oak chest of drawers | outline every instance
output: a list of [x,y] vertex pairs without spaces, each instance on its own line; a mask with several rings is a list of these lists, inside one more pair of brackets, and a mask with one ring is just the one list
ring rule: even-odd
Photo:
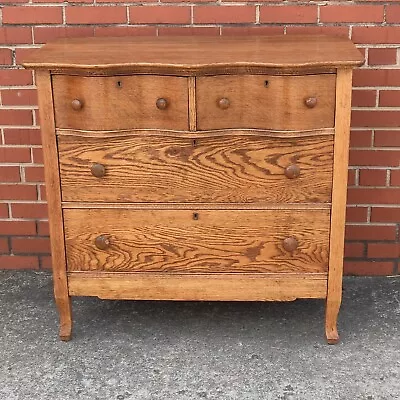
[[95,38],[62,40],[47,45],[31,55],[23,66],[36,69],[51,235],[55,298],[61,317],[60,337],[64,340],[70,339],[72,324],[70,296],[96,296],[107,299],[200,300],[293,300],[297,298],[326,298],[326,337],[331,344],[339,340],[336,325],[341,295],[352,68],[363,63],[362,56],[349,40],[320,36],[274,36],[270,37],[205,38]]

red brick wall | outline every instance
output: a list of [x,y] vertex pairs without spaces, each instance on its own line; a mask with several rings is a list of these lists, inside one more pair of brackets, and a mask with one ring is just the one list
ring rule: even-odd
[[49,40],[62,36],[144,35],[178,35],[296,34],[307,32],[348,36],[356,43],[367,59],[365,66],[355,72],[354,81],[349,190],[346,241],[346,273],[351,274],[399,274],[400,168],[400,70],[399,66],[400,26],[400,1],[387,0],[331,1],[294,0],[290,1],[269,0],[244,2],[195,0],[181,1],[171,0],[131,2],[123,0],[97,0],[95,5],[92,0],[0,0],[0,261],[0,268],[46,268],[50,267],[48,232],[36,94],[32,72],[21,69],[19,63],[29,49],[38,47]]

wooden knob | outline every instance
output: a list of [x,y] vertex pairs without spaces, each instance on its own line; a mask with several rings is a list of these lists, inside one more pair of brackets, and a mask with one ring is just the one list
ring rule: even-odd
[[219,108],[224,109],[222,110],[226,109],[230,106],[230,102],[228,98],[221,98],[218,102],[218,104]]
[[314,108],[317,104],[317,98],[315,97],[309,97],[304,100],[305,104],[308,108]]
[[166,99],[162,98],[158,98],[160,99],[157,99],[156,104],[157,108],[161,110],[163,110],[167,108],[168,107],[168,103]]
[[82,101],[78,99],[74,99],[71,103],[72,109],[76,111],[78,111],[82,109],[83,107],[83,103]]
[[99,235],[95,240],[95,245],[98,249],[102,250],[106,250],[110,246],[110,242],[109,238],[104,235]]
[[94,163],[91,167],[91,171],[92,175],[98,178],[104,177],[106,172],[106,169],[104,165],[99,163]]
[[286,177],[290,179],[292,179],[297,178],[300,174],[300,168],[298,165],[294,164],[293,164],[286,167],[284,172]]
[[298,245],[298,242],[296,238],[294,237],[288,237],[283,240],[283,246],[286,251],[291,252],[297,249]]

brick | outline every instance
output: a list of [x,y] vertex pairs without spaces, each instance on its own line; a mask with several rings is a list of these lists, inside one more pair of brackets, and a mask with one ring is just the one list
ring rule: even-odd
[[37,44],[45,43],[51,40],[58,38],[88,37],[93,36],[94,34],[94,27],[33,27],[34,42]]
[[394,268],[394,262],[368,261],[344,261],[344,274],[353,276],[357,275],[362,276],[379,276],[389,275],[393,274]]
[[25,110],[5,109],[0,109],[0,125],[32,125],[33,121],[33,115],[31,110]]
[[58,24],[62,23],[62,7],[31,6],[17,6],[13,7],[3,7],[3,24]]
[[10,147],[0,147],[0,164],[1,162],[8,163],[17,163],[30,162],[31,160],[30,149],[28,148]]
[[347,207],[346,210],[346,221],[349,222],[367,222],[368,208],[366,207],[359,207],[355,206],[357,207]]
[[392,172],[391,170],[390,185],[393,186],[400,186],[400,171],[398,170],[393,170]]
[[344,37],[349,38],[349,27],[345,26],[293,26],[289,25],[286,29],[286,34],[324,34],[333,36]]
[[34,221],[0,221],[0,235],[36,235],[36,225]]
[[7,238],[0,238],[0,254],[9,254],[10,252],[10,250]]
[[374,145],[378,147],[400,147],[400,131],[381,130],[377,130],[375,131],[374,140]]
[[355,69],[353,76],[353,86],[359,87],[366,86],[400,86],[400,69],[385,69]]
[[0,164],[0,182],[20,182],[20,170],[18,166],[1,166]]
[[347,225],[345,234],[346,240],[396,240],[396,226],[385,226],[363,225]]
[[7,106],[12,105],[38,105],[37,97],[37,93],[36,89],[9,89],[7,90],[2,90],[1,93],[2,104]]
[[348,170],[348,186],[354,186],[355,184],[356,171],[354,170]]
[[191,16],[190,7],[182,6],[184,7],[172,6],[129,6],[130,23],[144,23],[171,24],[190,23]]
[[350,134],[350,147],[371,147],[372,139],[372,131],[370,130],[352,130]]
[[344,252],[344,256],[347,257],[355,258],[359,258],[363,257],[364,253],[364,249],[365,245],[362,243],[357,243],[359,242],[355,243],[345,243]]
[[386,8],[386,22],[391,23],[400,23],[400,6],[398,5],[388,5]]
[[28,0],[2,0],[1,2],[2,6],[4,4],[11,4],[15,3],[13,4],[20,3],[27,3],[30,1]]
[[37,193],[36,186],[32,185],[24,185],[20,184],[16,185],[6,184],[0,184],[0,200],[37,200]]
[[370,48],[368,52],[368,64],[371,65],[393,65],[397,64],[397,49],[395,48]]
[[400,26],[354,26],[352,30],[352,39],[355,43],[360,44],[396,44],[400,43]]
[[47,199],[47,194],[46,190],[45,185],[39,185],[39,188],[40,198],[42,201],[46,201]]
[[49,225],[48,221],[37,221],[37,231],[38,235],[43,236],[49,236]]
[[349,164],[352,166],[379,166],[398,167],[400,158],[400,150],[388,150],[390,149],[376,150],[363,149],[358,150],[350,149],[350,153]]
[[50,270],[52,267],[52,263],[51,256],[38,255],[40,256],[39,257],[40,269]]
[[37,48],[16,48],[15,51],[16,60],[16,64],[19,65],[29,56],[34,55],[34,53],[39,51],[39,49]]
[[11,44],[28,44],[32,43],[32,33],[30,27],[0,27],[0,43],[8,45]]
[[384,107],[400,107],[400,90],[381,90],[379,96],[379,106]]
[[[371,212],[371,221],[373,222],[377,222],[398,223],[400,220],[400,207],[372,207]],[[379,236],[378,239],[380,239]]]
[[318,16],[318,7],[314,5],[290,6],[287,5],[283,6],[260,6],[260,23],[316,23]]
[[42,167],[26,167],[24,168],[25,172],[25,181],[28,182],[44,182],[44,168]]
[[128,26],[96,26],[94,29],[94,36],[111,36],[115,37],[134,36],[157,36],[157,27],[143,26],[138,27]]
[[400,204],[400,188],[363,188],[359,187],[357,188],[348,188],[348,204]]
[[[22,129],[4,128],[4,143],[10,145],[12,144],[17,145],[41,145],[41,140],[40,131],[39,129],[27,128]],[[29,162],[30,160],[30,153],[29,155]]]
[[267,35],[284,34],[284,26],[250,26],[252,27],[244,26],[222,26],[221,31],[221,36],[232,36],[243,35],[247,36],[256,35]]
[[248,23],[255,22],[256,14],[254,6],[238,6],[203,6],[195,7],[193,13],[194,23]]
[[98,24],[121,23],[127,23],[127,18],[126,7],[118,6],[76,6],[72,7],[66,7],[66,24]]
[[220,27],[160,27],[158,30],[158,35],[161,36],[214,36],[218,36],[220,32]]
[[323,22],[337,23],[340,22],[358,22],[362,23],[371,22],[383,22],[384,14],[384,5],[320,5],[320,21]]
[[[8,209],[8,205],[4,203],[0,203],[0,218],[9,218]],[[0,228],[0,235],[1,233],[1,226]]]
[[375,90],[353,90],[352,95],[352,106],[355,107],[374,107],[376,103],[377,91]]
[[367,254],[368,258],[399,258],[400,256],[400,244],[398,243],[368,243]]
[[43,152],[42,148],[33,148],[32,150],[33,162],[36,164],[42,164],[44,163],[43,158]]
[[50,242],[49,238],[35,237],[13,237],[11,240],[11,244],[12,250],[14,254],[32,254],[39,253],[41,254],[46,253],[46,254],[50,253]]
[[32,73],[30,70],[12,69],[7,69],[3,70],[0,70],[0,86],[15,86],[32,85],[33,81],[32,77]]
[[39,265],[38,256],[26,256],[6,255],[2,255],[0,258],[0,269],[38,269]]
[[12,63],[12,53],[11,49],[4,48],[0,48],[0,65],[11,65]]
[[48,215],[47,210],[47,204],[43,203],[37,203],[27,204],[19,203],[15,203],[11,205],[11,212],[13,217],[16,218],[39,219],[47,219]]
[[386,180],[387,174],[386,170],[376,169],[362,169],[360,170],[359,181],[359,185],[362,186],[385,186],[386,184]]
[[400,113],[397,111],[391,111],[359,110],[352,110],[352,116],[351,123],[352,127],[400,127]]

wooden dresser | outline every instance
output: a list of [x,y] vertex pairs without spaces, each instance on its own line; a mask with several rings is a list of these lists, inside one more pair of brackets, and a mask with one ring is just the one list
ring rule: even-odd
[[272,36],[268,37],[90,38],[61,40],[44,46],[25,61],[24,66],[36,70],[48,200],[55,296],[61,319],[60,337],[64,340],[70,340],[72,325],[70,296],[96,296],[106,299],[279,301],[307,298],[326,299],[326,334],[329,344],[338,341],[337,318],[341,300],[343,252],[352,78],[352,68],[363,63],[362,56],[352,43],[346,39],[321,36]]

